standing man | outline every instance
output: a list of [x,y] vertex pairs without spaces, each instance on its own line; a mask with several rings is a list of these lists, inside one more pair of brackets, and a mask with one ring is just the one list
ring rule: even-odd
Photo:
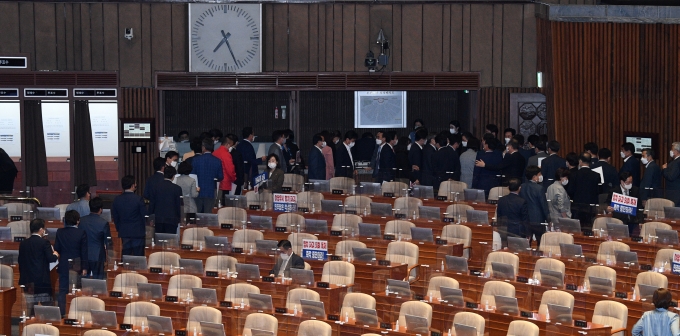
[[111,235],[109,223],[100,216],[102,212],[103,202],[100,197],[96,197],[89,201],[90,210],[90,214],[80,218],[79,228],[86,232],[88,245],[88,266],[87,268],[90,272],[91,278],[98,279],[104,279],[104,268],[106,261],[106,251],[111,249]]
[[537,246],[540,246],[541,238],[545,232],[546,226],[543,224],[550,222],[550,214],[545,193],[540,183],[544,181],[541,173],[541,169],[536,166],[530,166],[526,168],[525,176],[528,181],[522,184],[519,196],[526,201],[528,212],[529,237],[536,236]]
[[143,199],[134,193],[137,187],[134,176],[128,175],[122,178],[121,183],[124,192],[116,197],[113,202],[111,210],[112,218],[115,224],[118,235],[122,243],[122,255],[144,256],[144,246],[146,234],[146,222],[145,218],[147,211]]
[[334,160],[335,166],[335,177],[346,177],[353,178],[356,174],[354,163],[351,152],[351,148],[353,147],[356,140],[358,136],[356,132],[352,130],[346,132],[344,141],[337,144],[335,154]]
[[255,137],[254,132],[252,127],[243,127],[242,133],[243,141],[237,144],[236,148],[242,155],[244,163],[244,181],[248,183],[249,187],[252,188],[251,184],[254,177],[258,175],[258,166],[267,160],[265,155],[259,158],[256,157],[256,153],[252,144]]
[[56,262],[59,257],[59,253],[55,251],[47,239],[43,238],[46,233],[44,219],[33,219],[29,225],[31,236],[20,243],[19,250],[18,260],[20,276],[19,280],[19,284],[25,286],[26,299],[28,315],[33,315],[33,307],[36,302],[50,302],[53,292],[50,276],[50,263]]
[[177,173],[174,167],[166,167],[164,172],[165,178],[163,182],[157,186],[156,202],[149,204],[149,214],[155,215],[155,233],[167,233],[176,234],[181,216],[181,206],[182,188],[171,182]]
[[677,159],[680,158],[680,142],[673,142],[670,153],[671,161],[670,161],[662,166],[662,173],[666,181],[666,197],[674,202],[676,206],[680,206],[680,161]]
[[589,142],[584,145],[584,151],[588,152],[591,156],[591,167],[597,163],[599,161],[598,154],[599,149],[597,144],[593,142]]
[[326,171],[326,165],[322,150],[324,146],[324,142],[322,136],[319,134],[315,134],[312,140],[313,146],[309,153],[308,179],[323,180],[325,179]]
[[234,181],[235,187],[230,194],[237,195],[241,195],[242,188],[244,183],[245,166],[242,154],[236,148],[239,142],[238,137],[234,134],[226,134],[226,138],[228,141],[226,147],[231,155],[235,173],[236,176]]
[[179,156],[178,152],[172,151],[168,151],[165,156],[166,162],[166,166],[170,166],[176,168],[177,168],[179,157]]
[[[477,189],[483,189],[487,198],[491,189],[494,187],[499,186],[500,182],[497,176],[497,173],[484,167],[475,166],[473,174],[473,183],[472,188]],[[503,159],[501,152],[496,151],[493,149],[501,143],[496,138],[489,136],[485,136],[483,143],[483,150],[477,152],[476,161],[483,161],[487,165],[500,165]]]
[[655,161],[654,158],[655,153],[653,149],[647,148],[642,150],[642,154],[641,161],[644,166],[645,164],[645,171],[640,183],[640,200],[644,202],[650,198],[661,197],[661,169]]
[[88,184],[82,184],[77,186],[76,190],[76,194],[79,200],[68,205],[65,211],[74,210],[78,212],[81,217],[87,216],[90,212],[89,205],[90,198],[91,200],[90,188]]
[[202,155],[193,159],[192,164],[193,168],[191,173],[197,175],[199,191],[199,196],[195,200],[198,213],[211,213],[215,202],[215,197],[216,181],[222,181],[224,177],[221,160],[212,155],[212,150],[214,145],[211,139],[207,138],[202,141]]
[[609,189],[618,184],[618,173],[615,167],[613,167],[610,163],[612,152],[607,148],[601,148],[598,152],[598,160],[595,164],[591,164],[591,168],[594,169],[602,166],[604,184],[601,190],[601,193],[607,193]]
[[229,149],[229,140],[227,136],[222,138],[221,146],[214,151],[213,155],[221,161],[222,165],[223,178],[219,185],[219,189],[221,193],[222,197],[222,204],[225,204],[224,200],[227,195],[231,193],[232,188],[232,184],[236,181],[236,171],[234,165],[232,156]]
[[[634,186],[632,177],[629,172],[623,172],[619,174],[620,184],[610,189],[608,200],[608,204],[610,204],[614,193],[621,194],[627,196],[634,197],[639,199],[639,188]],[[638,201],[637,211],[637,215],[633,216],[621,213],[614,212],[612,207],[608,205],[607,210],[613,217],[618,219],[628,226],[629,236],[632,236],[634,231],[638,227],[641,213],[640,211],[641,203]]]
[[436,133],[432,132],[433,133],[428,133],[427,137],[422,153],[421,182],[420,184],[427,186],[434,186],[434,172],[433,161],[434,155],[437,150],[435,143]]
[[281,171],[282,169],[284,173],[287,173],[289,170],[290,161],[284,156],[284,150],[283,145],[286,139],[283,132],[279,130],[273,131],[272,138],[273,144],[269,148],[267,155],[276,154],[279,159]]
[[[460,135],[456,134],[449,134],[441,133],[435,137],[436,143],[439,148],[433,157],[434,186],[438,188],[441,182],[451,180],[460,180],[460,160],[456,149],[460,141]],[[450,143],[449,138],[456,139],[457,143]],[[451,146],[452,144],[455,148]]]
[[382,149],[382,147],[386,142],[384,136],[384,131],[377,131],[376,136],[374,150],[371,158],[370,165],[370,170],[372,170],[372,177],[376,182],[378,179],[378,159],[379,153]]
[[542,184],[544,192],[548,190],[546,189],[554,182],[554,178],[556,175],[557,168],[566,167],[566,160],[557,155],[561,147],[560,142],[553,140],[548,143],[548,157],[542,160],[541,169],[541,174],[545,179]]
[[185,154],[191,151],[190,144],[189,145],[190,139],[188,131],[184,130],[180,132],[179,133],[177,139],[176,147],[178,154],[179,158],[183,158],[184,154]]
[[[80,216],[76,210],[70,210],[65,213],[64,221],[65,227],[57,230],[54,249],[60,254],[58,270],[59,278],[59,287],[58,302],[62,316],[65,316],[66,300],[66,295],[72,285],[77,283],[77,277],[81,275],[86,277],[88,264],[88,245],[86,232],[78,227]],[[70,276],[71,271],[75,273],[75,278]]]
[[423,147],[425,144],[427,137],[427,129],[422,128],[415,131],[415,140],[409,151],[408,157],[411,165],[411,182],[416,184],[420,184],[422,179],[421,175],[421,171],[423,160]]
[[579,169],[575,173],[571,174],[567,187],[567,191],[572,201],[572,218],[579,219],[583,228],[591,227],[593,214],[592,206],[599,204],[599,191],[600,175],[590,169],[591,156],[586,152],[582,152],[579,157]]
[[398,143],[398,138],[395,131],[389,131],[385,133],[385,138],[387,142],[381,149],[378,155],[377,162],[378,160],[378,176],[376,180],[377,183],[381,183],[385,181],[389,182],[395,179],[396,160],[396,156],[394,150],[394,146]]
[[622,145],[620,154],[624,162],[619,172],[619,174],[623,172],[629,172],[633,178],[633,185],[639,188],[640,182],[640,163],[638,159],[633,156],[635,150],[635,146],[631,143],[627,142]]
[[156,157],[153,162],[153,168],[155,173],[147,179],[144,190],[143,197],[151,202],[152,201],[156,186],[160,184],[164,180],[164,176],[163,172],[166,166],[166,159],[160,157]]
[[501,227],[500,231],[501,239],[503,246],[507,246],[507,237],[526,237],[528,232],[527,223],[529,222],[527,202],[519,195],[521,191],[521,181],[517,178],[512,178],[508,180],[509,194],[499,199],[497,205],[497,214],[499,223]]
[[507,151],[500,164],[487,164],[482,160],[476,161],[475,165],[478,167],[485,168],[491,171],[497,172],[502,176],[501,183],[503,185],[507,185],[510,178],[516,178],[521,179],[526,163],[524,157],[519,152],[519,144],[516,140],[512,139],[506,144]]
[[533,152],[534,150],[534,155],[529,158],[527,162],[527,166],[533,165],[541,168],[542,162],[548,155],[546,152],[546,143],[540,140],[536,139],[534,145]]

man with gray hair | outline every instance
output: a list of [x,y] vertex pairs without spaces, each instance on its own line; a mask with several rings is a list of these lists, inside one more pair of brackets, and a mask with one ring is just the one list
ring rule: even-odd
[[661,197],[661,169],[655,161],[654,159],[655,153],[653,149],[649,148],[642,149],[641,162],[645,167],[644,174],[641,180],[640,189],[640,197],[643,202],[650,198]]
[[671,161],[663,165],[662,174],[666,180],[666,198],[672,200],[677,207],[680,202],[680,161],[677,159],[680,158],[680,142],[673,142],[671,148],[670,153]]

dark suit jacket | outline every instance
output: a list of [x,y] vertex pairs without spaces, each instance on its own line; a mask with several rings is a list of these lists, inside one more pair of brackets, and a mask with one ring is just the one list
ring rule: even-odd
[[436,149],[431,145],[426,143],[423,148],[422,155],[421,178],[421,184],[428,186],[433,186],[434,176],[433,160]]
[[378,156],[378,152],[381,150],[381,146],[376,145],[375,143],[372,156],[370,162],[370,166],[372,169],[372,177],[375,178],[378,176],[377,163]]
[[[88,267],[88,247],[87,234],[84,230],[74,226],[67,226],[57,230],[54,249],[60,254],[59,261],[58,272],[61,274],[68,274],[69,270],[72,269],[80,274],[80,270],[87,269]],[[69,262],[69,259],[73,260],[72,266]],[[79,258],[80,263],[76,262]]]
[[423,149],[416,143],[411,145],[408,156],[409,161],[412,166],[414,165],[419,167],[419,170],[412,170],[410,179],[412,182],[418,180],[422,182],[421,178],[423,166]]
[[336,146],[335,154],[334,158],[335,172],[335,177],[346,177],[353,178],[354,174],[354,164],[345,144],[341,140]]
[[314,146],[310,149],[309,155],[308,172],[308,178],[311,179],[325,180],[326,164],[325,159],[321,150],[318,147]]
[[638,187],[640,186],[640,172],[641,170],[640,165],[640,161],[634,156],[630,156],[624,163],[619,172],[620,173],[626,171],[630,173],[633,178],[633,186]]
[[385,144],[382,148],[380,152],[379,159],[379,176],[382,180],[387,181],[394,181],[396,174],[395,170],[396,166],[396,155],[393,149],[389,144]]
[[550,155],[542,160],[541,167],[541,172],[544,178],[543,182],[543,186],[544,192],[553,183],[555,178],[555,174],[558,168],[566,168],[566,160],[556,155]]
[[460,164],[460,158],[457,152],[451,146],[447,146],[439,149],[433,156],[433,167],[435,179],[435,184],[451,179],[458,181],[460,180],[461,169]]
[[583,204],[587,205],[592,204],[599,204],[599,189],[598,185],[600,182],[600,175],[587,167],[584,167],[579,169],[576,173],[572,174],[569,179],[569,183],[567,186],[567,191],[574,204]]
[[162,172],[155,172],[154,174],[147,179],[145,186],[143,197],[151,201],[156,187],[164,180],[164,176]]
[[91,212],[89,215],[80,218],[79,228],[85,231],[87,235],[88,249],[88,261],[96,261],[103,262],[106,260],[105,245],[110,249],[109,241],[106,237],[111,237],[109,223],[99,215]]
[[680,190],[680,158],[676,158],[669,162],[668,163],[666,169],[662,170],[663,175],[666,180],[666,189],[673,190]]
[[144,216],[148,214],[142,198],[132,192],[124,192],[124,193],[116,197],[113,202],[111,210],[112,218],[115,224],[116,229],[120,238],[144,238],[146,234],[146,221]]
[[240,151],[236,149],[232,149],[230,152],[235,169],[236,176],[236,180],[234,182],[237,186],[241,186],[244,182],[245,166],[244,161],[242,155]]
[[281,193],[284,181],[284,172],[280,169],[276,167],[271,173],[267,172],[269,176],[267,182],[263,184],[263,188],[268,189],[273,193]]
[[[293,268],[300,269],[304,269],[304,262],[303,258],[294,253],[292,253],[288,262],[284,270],[284,276],[289,278],[290,274],[290,269]],[[269,274],[274,274],[274,276],[278,276],[279,271],[283,261],[281,258],[277,258],[277,261],[274,267]]]
[[617,170],[613,166],[608,163],[604,161],[597,161],[596,163],[591,165],[591,168],[595,168],[602,167],[604,181],[604,185],[601,191],[603,193],[607,193],[611,187],[619,184],[619,179]]
[[651,161],[653,162],[648,163],[643,176],[640,183],[640,196],[641,200],[646,200],[655,197],[661,193],[661,170],[659,166],[655,161]]
[[279,164],[279,165],[284,172],[288,172],[289,170],[289,165],[288,160],[284,155],[283,151],[283,147],[280,147],[275,143],[270,146],[268,151],[268,155],[272,154],[276,154],[278,158]]
[[174,224],[179,223],[181,215],[180,211],[181,205],[182,188],[168,180],[164,180],[157,188],[157,192],[155,196],[155,202],[149,204],[149,214],[155,214],[155,223]]
[[[636,224],[640,223],[640,218],[642,218],[641,207],[641,202],[638,202],[637,215],[633,216],[616,212],[612,212],[612,217],[619,219],[625,224]],[[611,188],[609,192],[608,198],[608,202],[610,205],[613,193],[623,194],[623,191],[619,182],[619,184]],[[633,186],[629,191],[628,196],[635,197],[639,199],[640,195],[640,188]]]
[[52,293],[50,275],[49,263],[57,261],[57,256],[53,254],[52,248],[48,240],[42,238],[36,235],[32,235],[28,238],[20,243],[18,261],[20,272],[19,285],[26,285],[33,284],[37,293]]
[[[500,179],[497,177],[498,173],[489,169],[475,166],[473,173],[473,189],[484,189],[487,197],[491,188],[501,185],[500,184]],[[485,152],[483,151],[478,151],[476,160],[483,160],[486,165],[494,165],[501,164],[502,160],[502,152],[496,151]]]
[[373,138],[363,138],[356,140],[355,146],[352,149],[353,158],[357,161],[370,161],[375,150],[376,144],[376,140]]
[[525,159],[525,163],[528,161],[531,156],[535,155],[535,151],[532,149],[519,148],[518,151],[524,158]]
[[511,178],[519,178],[521,181],[526,164],[525,159],[520,152],[515,152],[511,154],[506,154],[500,164],[487,164],[485,165],[488,170],[496,171],[503,176],[502,180],[505,184]]
[[497,214],[499,223],[506,226],[509,233],[517,235],[524,236],[528,233],[527,226],[526,226],[529,220],[527,202],[520,196],[514,193],[511,193],[499,199],[497,205]]
[[248,140],[244,140],[237,143],[236,149],[241,153],[244,164],[244,174],[249,174],[250,182],[251,184],[253,178],[258,175],[258,165],[262,164],[262,159],[255,156],[255,151],[253,145]]
[[[530,181],[522,184],[519,195],[522,198],[527,202],[528,210],[528,223],[534,225],[539,225],[542,223],[546,223],[550,221],[550,215],[548,206],[546,196],[541,185]],[[504,196],[500,199],[506,198]]]

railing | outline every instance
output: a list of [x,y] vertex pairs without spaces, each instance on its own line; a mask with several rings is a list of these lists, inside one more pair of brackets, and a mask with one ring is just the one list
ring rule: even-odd
[[42,205],[39,199],[38,199],[34,197],[24,197],[12,196],[0,195],[0,200],[7,201],[18,201],[24,203],[34,203],[36,206],[41,207]]

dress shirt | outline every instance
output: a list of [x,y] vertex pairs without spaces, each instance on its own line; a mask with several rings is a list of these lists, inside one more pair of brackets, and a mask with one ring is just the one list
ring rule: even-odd
[[352,156],[351,149],[347,144],[343,142],[343,144],[346,148],[349,154],[350,159],[352,163],[352,166],[354,166],[354,161]]

